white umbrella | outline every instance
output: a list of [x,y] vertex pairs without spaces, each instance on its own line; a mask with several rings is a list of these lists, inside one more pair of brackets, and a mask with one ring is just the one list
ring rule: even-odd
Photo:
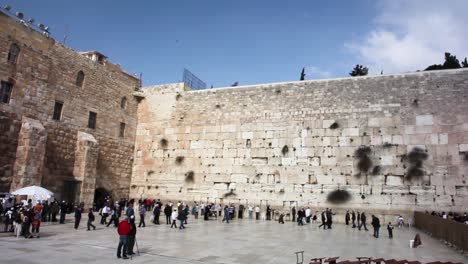
[[38,201],[41,200],[46,200],[50,199],[53,195],[54,194],[50,191],[46,189],[39,186],[29,186],[17,190],[11,193],[14,195],[21,195],[32,196],[34,200]]

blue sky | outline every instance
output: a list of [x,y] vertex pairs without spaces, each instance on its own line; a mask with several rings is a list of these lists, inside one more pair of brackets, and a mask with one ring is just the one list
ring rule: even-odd
[[431,64],[442,62],[443,52],[447,50],[456,54],[460,58],[468,56],[466,17],[462,10],[468,10],[467,1],[420,1],[384,0],[328,1],[238,0],[234,1],[220,0],[169,0],[165,1],[75,0],[0,0],[0,5],[10,4],[14,12],[19,11],[41,23],[48,25],[54,38],[62,42],[66,31],[68,35],[66,45],[78,51],[97,50],[108,56],[110,61],[121,64],[124,69],[131,73],[143,73],[144,86],[181,81],[183,68],[189,69],[210,86],[219,87],[228,86],[237,81],[241,85],[298,80],[302,67],[306,67],[307,79],[345,77],[355,64],[366,64],[375,75],[382,70],[386,73],[414,71]]

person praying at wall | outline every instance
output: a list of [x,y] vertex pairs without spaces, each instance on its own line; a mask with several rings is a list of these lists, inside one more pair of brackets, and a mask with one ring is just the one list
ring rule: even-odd
[[350,214],[348,209],[346,212],[345,219],[345,224],[348,225],[349,225],[350,218]]
[[256,216],[256,220],[259,220],[260,216],[260,209],[258,205],[255,207]]
[[292,222],[295,222],[296,220],[296,210],[295,206],[293,206],[292,211]]
[[249,219],[252,219],[253,217],[253,206],[250,204],[249,203],[248,208]]

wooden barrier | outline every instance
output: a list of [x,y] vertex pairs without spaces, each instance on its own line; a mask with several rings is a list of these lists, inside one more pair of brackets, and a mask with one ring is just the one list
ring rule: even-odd
[[444,240],[452,244],[458,248],[464,251],[468,251],[468,225],[454,221],[435,216],[425,213],[419,212],[415,212],[414,216],[415,220],[415,226],[419,229],[428,233],[436,238]]

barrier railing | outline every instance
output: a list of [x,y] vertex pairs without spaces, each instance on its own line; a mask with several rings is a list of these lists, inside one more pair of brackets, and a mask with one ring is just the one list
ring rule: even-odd
[[427,232],[432,236],[436,238],[444,240],[455,246],[460,249],[466,252],[468,251],[468,225],[454,221],[435,216],[425,213],[419,212],[415,212],[414,216],[415,220],[415,226],[423,231]]

